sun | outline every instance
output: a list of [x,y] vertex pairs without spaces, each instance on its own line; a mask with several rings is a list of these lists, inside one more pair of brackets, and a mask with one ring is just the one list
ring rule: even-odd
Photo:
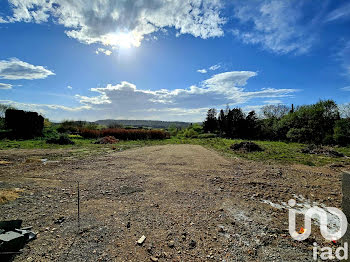
[[112,33],[105,35],[105,38],[104,43],[108,45],[115,46],[123,48],[130,48],[134,46],[139,46],[140,41],[139,40],[132,32],[124,33],[126,32],[120,32],[116,33]]

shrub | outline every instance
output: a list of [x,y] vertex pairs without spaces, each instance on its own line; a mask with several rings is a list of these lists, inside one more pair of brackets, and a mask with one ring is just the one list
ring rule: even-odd
[[5,124],[7,129],[11,129],[14,137],[19,138],[31,138],[39,136],[42,136],[44,125],[44,118],[36,112],[28,112],[21,110],[7,109],[5,113]]
[[187,138],[197,138],[198,136],[198,132],[196,132],[196,131],[192,129],[188,129],[184,131],[183,135]]
[[101,131],[99,130],[93,130],[89,129],[83,128],[79,130],[79,134],[84,138],[99,138],[101,134],[100,135]]
[[259,152],[264,150],[260,147],[260,146],[253,142],[240,142],[242,143],[237,143],[230,146],[231,149],[237,151],[254,152]]
[[311,133],[312,135],[312,130],[305,128],[291,128],[288,132],[286,136],[290,141],[297,142],[308,142],[313,141],[310,139]]
[[218,136],[216,134],[208,133],[203,133],[205,134],[200,134],[199,133],[198,138],[202,139],[215,138]]
[[66,135],[60,135],[59,137],[47,139],[46,142],[47,143],[52,144],[67,145],[71,145],[75,144],[74,141],[70,140],[68,136]]
[[342,119],[335,122],[334,135],[333,137],[335,141],[337,144],[345,146],[350,145],[350,119]]
[[120,140],[136,140],[159,139],[164,139],[169,138],[169,134],[167,132],[160,130],[156,130],[134,129],[128,129],[112,128],[100,130],[95,130],[87,129],[83,128],[85,129],[80,129],[80,135],[85,138],[96,138],[108,136],[112,136]]
[[105,136],[107,137],[100,138],[94,143],[96,144],[115,144],[119,142],[119,140],[112,136]]

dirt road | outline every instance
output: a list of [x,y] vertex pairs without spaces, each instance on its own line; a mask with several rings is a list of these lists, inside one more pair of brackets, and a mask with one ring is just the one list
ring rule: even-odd
[[[31,156],[50,159],[65,152],[52,150],[0,151],[0,160],[15,161],[12,165],[0,166],[0,189],[18,188],[23,191],[18,199],[0,206],[0,219],[23,219],[25,225],[31,225],[39,234],[37,239],[29,243],[14,261],[312,261],[312,241],[325,244],[316,231],[311,241],[299,243],[291,239],[288,232],[288,213],[281,203],[293,198],[303,202],[307,199],[329,206],[340,207],[340,173],[327,168],[270,165],[238,159],[229,159],[197,145],[166,145],[147,147],[74,160],[48,161],[45,165],[39,161],[25,162]],[[80,229],[77,228],[77,181],[80,185],[81,204]],[[143,245],[137,245],[136,241],[143,235],[147,237]]]

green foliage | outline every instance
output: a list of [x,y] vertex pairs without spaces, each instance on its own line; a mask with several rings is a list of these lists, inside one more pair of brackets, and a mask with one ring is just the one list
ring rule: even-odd
[[165,139],[169,137],[168,133],[162,130],[158,130],[136,129],[121,129],[115,128],[117,129],[110,128],[99,130],[93,129],[83,128],[79,130],[79,134],[83,137],[86,138],[96,138],[108,136],[112,136],[116,138],[116,139],[125,140],[134,140],[155,139]]
[[96,123],[94,123],[83,121],[75,121],[65,120],[60,123],[58,128],[57,129],[58,132],[61,133],[78,133],[80,129],[98,130],[103,128],[104,127]]
[[341,118],[337,104],[332,100],[322,100],[315,104],[302,106],[295,110],[283,105],[269,105],[262,108],[265,118],[259,119],[253,110],[245,115],[240,108],[221,110],[217,119],[213,116],[216,111],[209,109],[204,129],[206,132],[206,126],[211,121],[216,120],[218,129],[220,136],[229,138],[252,139],[270,140],[287,141],[304,143],[327,144],[333,144],[338,141],[344,141],[341,143],[347,143],[346,140],[347,133],[343,131],[339,134],[341,127],[338,127],[338,133],[335,140],[334,131],[335,123]]
[[167,129],[171,137],[172,136],[177,136],[179,131],[181,130],[177,127],[175,127],[177,126],[173,124],[169,126],[168,129]]
[[194,129],[190,128],[188,129],[186,129],[183,134],[184,137],[189,138],[197,138],[199,134]]
[[73,145],[74,143],[75,142],[71,140],[68,136],[69,135],[63,134],[62,134],[58,137],[54,138],[50,138],[46,140],[46,143],[50,144],[67,145]]
[[212,108],[208,110],[206,119],[205,120],[203,123],[203,128],[204,132],[211,133],[215,133],[217,130],[218,126],[217,117],[216,119],[217,112],[215,108]]
[[218,136],[216,134],[210,133],[203,133],[205,134],[200,134],[199,133],[198,138],[203,139],[215,138]]
[[314,143],[319,144],[323,143],[327,136],[332,136],[334,127],[336,121],[340,119],[339,109],[334,101],[330,100],[324,100],[312,105],[308,105],[299,107],[294,113],[290,113],[282,118],[280,123],[280,127],[283,131],[288,130],[286,136],[290,141],[294,141],[308,143]]
[[335,143],[344,146],[350,145],[350,119],[346,118],[348,119],[343,119],[336,121],[334,131],[334,136],[333,136]]

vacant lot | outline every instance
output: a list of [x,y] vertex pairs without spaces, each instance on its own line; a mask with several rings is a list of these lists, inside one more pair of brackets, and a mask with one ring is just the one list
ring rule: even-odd
[[[312,261],[312,243],[316,240],[319,244],[327,245],[315,229],[309,242],[294,242],[288,232],[288,212],[281,203],[293,198],[299,202],[308,200],[339,208],[341,196],[341,175],[339,168],[317,167],[298,165],[265,164],[237,158],[226,158],[199,145],[160,145],[127,150],[122,152],[111,152],[73,159],[68,149],[12,149],[0,151],[0,159],[11,163],[0,165],[0,190],[7,192],[13,190],[20,197],[0,206],[0,219],[23,219],[25,227],[31,225],[38,234],[38,238],[27,245],[15,261],[152,261],[235,261]],[[77,184],[78,180],[80,184],[81,207],[80,230],[77,224]],[[147,237],[142,247],[135,244],[143,234]],[[45,164],[39,159],[48,158]],[[272,203],[280,205],[273,207]]]

